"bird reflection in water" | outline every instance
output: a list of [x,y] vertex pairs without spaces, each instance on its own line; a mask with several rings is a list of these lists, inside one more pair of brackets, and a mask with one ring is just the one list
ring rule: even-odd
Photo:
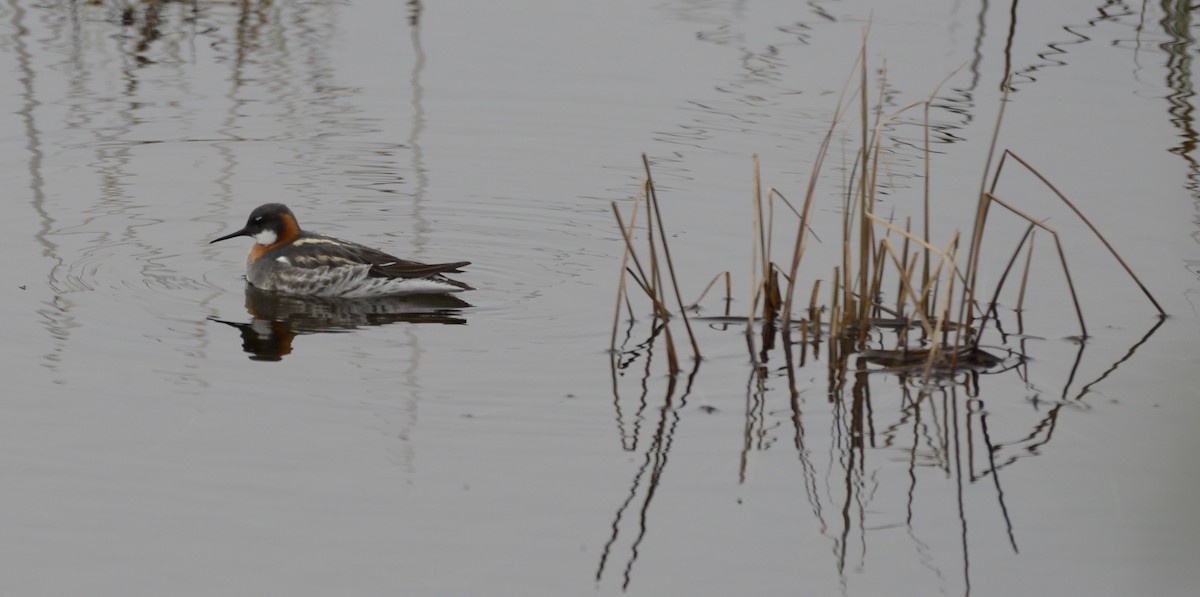
[[321,299],[283,295],[264,291],[247,284],[245,292],[247,310],[252,319],[248,324],[209,318],[236,328],[241,332],[243,350],[251,355],[251,360],[278,361],[292,352],[293,339],[300,335],[351,330],[364,327],[400,323],[466,324],[460,310],[471,305],[451,295],[415,295],[358,299]]

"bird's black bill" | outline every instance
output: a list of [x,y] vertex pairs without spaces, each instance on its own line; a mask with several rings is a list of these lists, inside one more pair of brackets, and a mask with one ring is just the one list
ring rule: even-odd
[[251,234],[244,228],[233,233],[221,237],[214,240],[210,241],[210,244],[229,239],[241,236],[248,236]]

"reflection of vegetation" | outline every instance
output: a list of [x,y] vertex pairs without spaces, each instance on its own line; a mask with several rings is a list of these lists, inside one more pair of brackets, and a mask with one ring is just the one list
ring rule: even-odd
[[[902,505],[904,530],[923,561],[941,577],[939,559],[958,561],[969,591],[972,511],[1003,522],[1004,534],[987,538],[1018,549],[1019,521],[1010,517],[1002,475],[1005,469],[1026,458],[1037,456],[1049,445],[1066,414],[1087,406],[1086,397],[1130,359],[1166,320],[1159,318],[1143,337],[1097,375],[1081,384],[1077,379],[1087,344],[1078,342],[1073,364],[1062,381],[1059,396],[1043,396],[1031,379],[1036,362],[1026,359],[1028,336],[1004,335],[1016,343],[994,367],[982,369],[964,367],[938,376],[935,385],[922,383],[920,371],[887,368],[861,354],[831,367],[822,392],[798,391],[796,379],[802,372],[834,357],[837,349],[815,335],[789,350],[774,349],[757,353],[745,387],[740,464],[735,473],[739,484],[748,481],[747,463],[754,452],[781,448],[794,450],[804,486],[804,498],[823,535],[831,544],[838,573],[843,576],[854,558],[863,558],[879,512]],[[662,341],[664,324],[654,317],[648,335],[639,342],[632,322],[611,360],[615,410],[623,449],[641,455],[625,498],[617,507],[597,571],[598,583],[613,566],[621,566],[623,587],[629,587],[642,544],[650,535],[653,501],[664,483],[673,445],[687,418],[684,414],[690,395],[705,383],[699,359],[685,377],[674,375],[660,383],[654,365],[655,348]],[[1001,403],[1014,398],[1004,385],[1014,375],[1027,388],[1028,416],[1018,423],[1002,417],[998,428],[987,407],[987,389],[997,389]],[[961,538],[959,554],[937,554],[928,536],[944,532],[948,524],[956,525]],[[880,480],[894,466],[903,466],[905,482],[889,484]],[[698,318],[715,330],[729,328],[727,317]],[[777,333],[761,320],[754,332],[764,335]],[[621,564],[613,564],[623,546],[628,551]],[[828,437],[829,458],[818,457]],[[813,421],[828,421],[828,428],[815,429]],[[920,516],[932,510],[943,513],[934,518]],[[980,500],[989,487],[992,501]],[[828,399],[809,400],[811,394]],[[899,501],[886,503],[889,494]]]
[[[1082,406],[1084,397],[1129,358],[1162,323],[1162,319],[1122,357],[1072,395],[1089,334],[1058,231],[1001,197],[997,190],[1006,163],[1017,163],[1031,174],[1097,238],[1161,314],[1163,310],[1105,238],[1050,180],[1014,153],[1003,151],[990,183],[981,190],[967,248],[961,251],[958,231],[936,245],[931,227],[928,186],[916,218],[877,214],[882,128],[899,114],[933,100],[918,101],[887,117],[867,105],[865,46],[859,57],[859,86],[841,97],[858,97],[860,140],[850,181],[839,206],[842,255],[828,279],[801,286],[801,264],[812,229],[816,186],[829,144],[851,107],[841,99],[814,166],[802,205],[796,207],[775,189],[762,190],[756,164],[752,197],[754,231],[751,270],[755,275],[744,317],[730,318],[728,281],[724,317],[690,317],[678,289],[659,202],[646,160],[647,176],[629,219],[613,205],[626,247],[613,332],[612,380],[623,448],[644,454],[625,502],[619,508],[596,575],[600,581],[633,509],[638,512],[623,581],[626,586],[648,528],[650,506],[660,485],[687,397],[694,391],[702,363],[692,324],[743,329],[751,364],[746,390],[739,484],[746,482],[749,453],[769,449],[788,428],[805,478],[807,499],[824,535],[833,542],[838,572],[844,574],[856,540],[864,557],[872,502],[882,490],[879,463],[899,449],[907,454],[908,479],[906,528],[918,550],[927,550],[913,512],[922,469],[954,484],[955,505],[961,530],[963,574],[969,590],[967,485],[989,485],[1011,549],[1018,550],[1017,533],[1006,504],[1000,472],[1050,442],[1064,408]],[[1052,237],[1079,326],[1075,363],[1062,383],[1061,398],[1046,398],[1032,381],[1022,314],[1033,256],[1033,238],[1039,233]],[[977,274],[987,253],[983,240],[992,207],[1002,208],[1026,224],[994,289],[985,294]],[[1036,419],[997,431],[985,407],[984,378],[1013,379],[1023,384]],[[617,326],[624,312],[635,315],[629,288],[639,289],[651,303],[651,330],[646,340],[632,347],[632,326],[619,344]],[[812,431],[805,420],[819,410],[833,422],[828,432],[838,458],[830,458],[825,471],[813,460]],[[776,210],[796,216],[790,263],[781,266],[772,256]],[[696,364],[680,390],[681,365],[671,326],[680,319],[692,344]],[[665,346],[670,377],[661,400],[653,400],[652,355],[660,337]],[[823,362],[825,404],[808,404],[800,372]],[[1002,289],[1017,277],[1016,334],[1008,334],[998,306]],[[622,399],[622,377],[641,365],[637,406],[631,411]],[[880,379],[895,380],[899,400],[888,395],[889,410],[875,408]],[[785,387],[786,409],[771,409],[777,381]],[[987,329],[999,334],[999,346],[981,343]],[[645,225],[639,229],[636,216],[644,210]]]
[[[1172,41],[1163,45],[1163,49],[1168,53],[1166,85],[1172,92],[1166,97],[1169,105],[1167,110],[1172,124],[1179,129],[1180,143],[1168,150],[1178,155],[1184,160],[1188,168],[1186,188],[1189,192],[1196,208],[1200,213],[1200,163],[1195,154],[1200,136],[1196,131],[1194,99],[1196,95],[1192,74],[1195,39],[1191,34],[1192,20],[1190,16],[1193,8],[1185,4],[1168,2],[1163,2],[1164,17],[1162,21],[1163,28]],[[1187,268],[1200,278],[1200,261],[1192,260],[1187,262]],[[1200,243],[1200,230],[1195,230],[1191,236]]]

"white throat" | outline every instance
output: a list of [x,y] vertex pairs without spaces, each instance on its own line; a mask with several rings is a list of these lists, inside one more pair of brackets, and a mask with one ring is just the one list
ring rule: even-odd
[[264,229],[253,236],[256,242],[261,245],[268,246],[274,244],[278,238],[277,234],[272,230],[268,229]]

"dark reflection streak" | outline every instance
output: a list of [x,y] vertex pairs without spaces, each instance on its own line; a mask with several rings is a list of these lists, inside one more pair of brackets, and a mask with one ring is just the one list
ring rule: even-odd
[[[1020,379],[1024,382],[1025,386],[1031,390],[1035,388],[1031,380],[1030,371],[1030,367],[1028,359],[1024,359],[1018,364],[1017,371],[1018,369]],[[1027,338],[1022,337],[1018,343],[1022,354],[1029,354],[1028,342]],[[1018,319],[1021,319],[1021,315],[1018,312]]]
[[[32,197],[32,207],[39,215],[43,227],[34,235],[44,247],[43,255],[56,256],[57,245],[48,239],[54,222],[46,210],[45,201],[44,181],[41,173],[44,156],[41,147],[41,139],[35,120],[35,112],[42,103],[35,98],[36,75],[32,63],[32,58],[26,42],[30,32],[24,23],[26,13],[17,0],[10,0],[9,4],[12,16],[11,28],[14,32],[12,39],[20,75],[19,80],[23,104],[17,112],[21,119],[26,139],[25,147],[29,153],[30,190]],[[72,11],[73,29],[77,29],[77,15]],[[61,266],[62,258],[55,257]]]
[[[655,340],[661,332],[664,326],[660,324],[652,327],[651,336],[640,346],[644,346],[646,358],[644,370],[640,382],[641,391],[639,395],[638,404],[634,419],[634,450],[639,440],[642,424],[645,419],[645,413],[649,406],[648,400],[650,388],[649,381],[654,353],[653,349]],[[657,324],[657,317],[654,322]]]
[[[908,472],[910,484],[907,494],[906,511],[906,523],[911,534],[913,519],[913,511],[917,482],[916,468],[917,464],[917,454],[920,443],[920,430],[921,422],[920,403],[912,401],[911,393],[906,388],[902,388],[902,393],[907,403],[905,411],[912,413],[912,443],[909,453]],[[919,394],[918,402],[923,395]]]
[[426,61],[426,56],[421,41],[420,19],[423,9],[420,0],[410,0],[408,4],[409,8],[409,19],[414,60],[409,80],[411,91],[412,122],[407,142],[412,152],[411,168],[415,178],[412,213],[408,216],[414,221],[412,243],[419,255],[427,243],[426,233],[428,229],[428,224],[423,215],[423,206],[428,187],[428,178],[424,162],[424,154],[420,139],[426,125],[425,113],[423,105],[423,89],[421,80]]
[[[648,513],[651,502],[661,482],[669,456],[677,426],[681,419],[678,413],[677,407],[672,406],[672,398],[677,386],[677,376],[672,376],[669,381],[658,429],[655,434],[652,450],[655,454],[655,465],[645,499],[639,513],[639,532],[631,547],[631,556],[626,565],[622,588],[627,589],[631,581],[632,567],[638,555],[640,546],[648,530]],[[692,390],[692,386],[699,369],[700,361],[696,360],[692,371],[687,380],[687,384],[680,398],[680,406],[684,405]],[[670,424],[664,432],[663,428],[669,418]]]
[[1166,317],[1159,317],[1157,321],[1147,332],[1142,338],[1128,349],[1123,357],[1115,362],[1099,376],[1091,382],[1083,386],[1074,400],[1081,401],[1090,392],[1092,387],[1104,380],[1118,369],[1122,364],[1131,359],[1139,348],[1149,340],[1149,339],[1166,321]]
[[[647,447],[642,463],[634,477],[631,487],[626,498],[616,512],[611,528],[612,532],[602,551],[595,578],[597,583],[601,582],[608,559],[619,536],[621,523],[629,507],[633,505],[646,473],[650,474],[645,496],[640,506],[638,516],[638,531],[630,547],[630,557],[624,568],[622,586],[623,590],[628,589],[632,579],[632,571],[639,554],[640,547],[648,532],[650,506],[663,477],[676,430],[681,419],[677,410],[686,404],[701,365],[698,359],[687,379],[685,388],[680,396],[678,406],[673,401],[678,385],[679,376],[671,376],[659,412],[658,423],[650,443]],[[656,326],[650,339],[644,343],[649,349],[661,326]],[[645,377],[649,378],[650,370],[646,369]],[[648,381],[643,378],[643,387]]]
[[201,15],[199,0],[192,0],[191,5],[191,15],[185,19],[190,26],[189,35],[187,36],[188,48],[188,53],[190,53],[192,65],[196,64],[197,53],[196,50],[196,40],[200,34],[198,25]]
[[987,14],[989,7],[989,1],[983,0],[980,5],[980,10],[977,18],[978,28],[977,34],[975,38],[975,43],[972,50],[973,57],[969,67],[972,77],[971,83],[965,93],[969,97],[973,97],[973,91],[978,88],[979,82],[982,78],[980,70],[980,66],[983,60],[982,48],[986,37],[987,25]]
[[[1193,60],[1192,51],[1195,42],[1191,34],[1190,8],[1186,6],[1179,7],[1177,3],[1164,0],[1161,6],[1165,14],[1160,24],[1171,41],[1161,45],[1168,57],[1166,68],[1166,86],[1173,91],[1167,96],[1169,121],[1180,130],[1181,140],[1178,145],[1167,150],[1183,158],[1187,166],[1187,182],[1184,187],[1189,193],[1196,209],[1200,212],[1200,167],[1194,155],[1200,137],[1197,133],[1195,123],[1195,108],[1192,103],[1195,93],[1191,72]],[[1200,214],[1193,219],[1198,228],[1191,236],[1200,243]]]
[[136,45],[134,54],[136,58],[138,68],[153,62],[145,56],[154,42],[161,38],[159,27],[161,20],[162,0],[148,0],[145,4],[142,19],[142,23],[138,30],[139,37]]
[[[700,367],[700,360],[696,359],[694,362],[693,368],[689,375],[688,375],[684,391],[681,395],[679,401],[679,408],[687,407],[688,399],[693,389],[695,380],[698,375]],[[668,441],[668,446],[669,448],[670,441]]]
[[1062,399],[1066,400],[1068,397],[1070,387],[1073,383],[1082,361],[1086,343],[1083,339],[1078,340],[1079,349],[1076,353],[1075,359],[1070,370],[1068,377],[1063,387],[1061,395]]
[[[32,57],[26,41],[31,32],[25,25],[26,12],[17,0],[10,0],[12,40],[19,73],[20,94],[23,103],[17,113],[20,117],[26,141],[25,146],[28,152],[29,186],[31,197],[30,205],[38,215],[41,225],[34,237],[43,248],[41,253],[54,262],[49,275],[49,284],[55,296],[37,311],[44,320],[50,335],[55,341],[43,360],[48,369],[56,371],[67,342],[69,330],[75,326],[70,310],[70,303],[64,299],[54,283],[55,274],[63,265],[63,259],[58,254],[58,245],[49,239],[55,224],[47,209],[42,166],[44,157],[40,134],[36,123],[35,112],[42,103],[35,98],[36,76],[32,63]],[[71,10],[72,28],[77,30],[78,15]]]
[[1046,49],[1036,54],[1043,62],[1030,65],[1018,70],[1013,73],[1012,91],[1016,91],[1018,86],[1016,80],[1019,76],[1030,82],[1037,81],[1033,74],[1050,67],[1063,67],[1068,65],[1064,59],[1069,53],[1066,48],[1073,45],[1081,45],[1089,42],[1093,39],[1075,29],[1094,29],[1100,23],[1117,19],[1123,16],[1128,16],[1133,13],[1127,11],[1123,13],[1113,14],[1106,14],[1102,8],[1097,10],[1100,16],[1088,20],[1082,25],[1063,25],[1061,29],[1074,37],[1065,41],[1052,41],[1045,44]]
[[860,549],[860,564],[865,561],[867,544],[866,535],[867,527],[866,522],[867,502],[869,498],[866,485],[866,464],[868,436],[874,433],[868,433],[870,407],[869,376],[866,370],[866,360],[862,358],[855,358],[856,370],[851,392],[853,401],[852,412],[853,427],[851,437],[858,454],[856,471],[854,476],[855,482],[854,498],[858,517],[857,524]]
[[[131,206],[125,186],[130,176],[128,171],[132,158],[132,144],[126,142],[132,131],[139,123],[138,110],[144,106],[137,98],[142,85],[140,69],[146,62],[142,54],[153,40],[146,37],[158,38],[153,25],[147,25],[142,32],[142,36],[120,44],[119,53],[123,59],[120,70],[126,85],[117,104],[117,124],[93,132],[98,140],[104,142],[98,150],[94,167],[100,180],[100,195],[97,207],[111,213],[126,214]],[[133,239],[138,222],[136,218],[127,218],[128,225],[124,229],[121,240],[136,243]],[[99,230],[91,248],[108,246],[110,233],[106,230]],[[149,5],[146,9],[148,22],[156,18],[148,14],[157,9]],[[134,45],[132,51],[126,47],[127,42]]]
[[627,451],[636,449],[639,441],[641,426],[645,412],[648,407],[649,381],[653,359],[654,342],[663,329],[656,318],[655,324],[652,328],[650,336],[633,350],[625,352],[622,348],[622,354],[628,354],[632,358],[626,365],[618,365],[621,369],[625,369],[637,359],[638,355],[645,354],[645,365],[640,380],[640,392],[638,402],[638,407],[635,413],[632,434],[632,445],[626,447]]
[[794,423],[796,427],[796,432],[794,442],[798,448],[800,461],[805,482],[805,489],[808,501],[813,512],[819,522],[821,535],[828,537],[828,524],[825,518],[816,477],[816,468],[810,459],[811,454],[805,444],[805,435],[801,412],[798,401],[794,408]]
[[[1039,422],[1027,436],[1017,441],[1004,444],[999,444],[995,447],[997,452],[1010,446],[1024,445],[1023,453],[1010,457],[1002,463],[993,465],[993,470],[998,471],[1014,463],[1026,454],[1031,455],[1038,454],[1041,447],[1048,444],[1051,440],[1056,427],[1058,414],[1064,405],[1057,404],[1047,412],[1046,416]],[[1038,441],[1038,437],[1044,434],[1044,438]]]
[[966,520],[963,486],[962,463],[962,447],[960,443],[960,438],[957,389],[951,385],[949,392],[950,411],[949,415],[952,421],[952,425],[949,429],[953,440],[954,447],[953,451],[954,457],[956,496],[960,523],[965,593],[966,597],[970,595],[968,524]]
[[631,440],[625,428],[625,418],[623,409],[620,400],[619,376],[620,353],[614,350],[610,354],[610,378],[615,420],[622,449],[627,451],[631,449],[631,443],[636,440]]
[[652,456],[651,452],[647,451],[644,456],[643,462],[634,477],[627,496],[617,510],[611,525],[612,532],[608,540],[603,547],[595,579],[597,583],[601,581],[605,567],[613,546],[617,540],[620,532],[620,525],[625,513],[636,497],[642,478],[649,469],[650,460]]
[[[632,349],[625,348],[629,338],[622,345],[617,354],[616,369],[623,372],[618,375],[623,376],[625,370],[632,366],[643,353],[647,356],[643,373],[640,378],[640,392],[638,402],[638,407],[632,416],[632,429],[628,435],[628,444],[625,439],[626,435],[622,435],[622,447],[627,451],[633,451],[638,447],[641,427],[645,412],[648,407],[647,399],[649,391],[648,381],[650,376],[654,342],[661,330],[655,318],[655,324],[651,331],[650,337]],[[615,398],[616,404],[620,402],[619,390],[614,387]],[[628,361],[620,361],[621,356],[628,356]],[[635,322],[630,320],[631,330]]]
[[[825,520],[816,480],[816,470],[810,458],[810,452],[806,446],[801,394],[796,385],[796,372],[797,366],[794,361],[793,345],[788,329],[783,329],[782,334],[782,343],[785,356],[785,367],[788,383],[792,413],[793,441],[801,466],[807,500],[820,525],[821,534],[828,537],[828,526]],[[801,359],[799,367],[803,366],[806,344],[801,344]],[[728,301],[725,310],[729,309]]]
[[838,544],[837,563],[838,573],[844,583],[845,568],[849,534],[851,529],[851,507],[855,500],[855,474],[858,468],[857,461],[859,455],[859,447],[854,438],[855,421],[852,407],[850,426],[848,430],[850,439],[847,445],[845,465],[844,487],[845,495],[841,511],[842,530]]
[[[1058,419],[1058,410],[1062,409],[1062,403],[1054,406],[1029,434],[1019,440],[996,446],[997,452],[1011,446],[1025,446],[1024,452],[1028,454],[1037,454],[1040,447],[1048,444],[1052,438]],[[1147,331],[1145,335],[1127,350],[1125,355],[1115,362],[1094,380],[1085,385],[1074,399],[1078,404],[1091,389],[1117,370],[1125,362],[1129,361],[1142,344],[1146,343],[1166,320],[1159,317],[1157,322]],[[992,471],[997,471],[1015,463],[1023,454],[1005,459],[1001,464],[991,464]],[[1046,436],[1039,440],[1042,435]]]
[[862,378],[862,387],[864,406],[864,415],[867,428],[866,433],[871,448],[876,448],[876,432],[874,424],[874,418],[873,403],[871,397],[870,386],[865,359],[859,359],[861,370],[859,374]]
[[[835,487],[833,473],[839,468],[848,471],[852,469],[850,462],[853,458],[853,454],[849,450],[849,443],[843,440],[843,425],[844,417],[842,401],[835,395],[831,393],[830,398],[831,403],[830,444],[828,451],[830,461],[826,467],[825,485],[830,494],[829,498],[832,506],[837,502],[831,490]],[[847,581],[844,572],[844,542],[849,520],[844,509],[849,506],[846,502],[840,512],[842,521],[842,530],[835,538],[833,544],[833,552],[837,565],[840,581],[844,585]],[[829,383],[831,387],[835,382],[831,379]],[[847,494],[846,501],[850,499]]]
[[924,401],[928,403],[930,410],[930,423],[925,429],[933,428],[934,432],[933,437],[927,437],[928,444],[937,456],[937,469],[943,471],[948,477],[950,468],[948,439],[944,424],[939,425],[938,404],[929,391],[921,391],[919,401]]
[[965,424],[967,439],[966,443],[967,449],[967,459],[966,457],[968,471],[967,477],[972,483],[976,479],[975,464],[976,457],[975,453],[974,420],[980,412],[982,405],[977,399],[972,398],[967,400],[966,407],[966,419]]
[[[409,79],[411,85],[413,114],[408,143],[412,150],[412,168],[415,174],[417,183],[413,198],[413,208],[409,215],[413,225],[412,245],[419,254],[426,243],[424,232],[428,226],[421,209],[427,186],[427,179],[424,175],[421,146],[419,139],[424,127],[424,115],[422,99],[421,75],[424,67],[425,57],[420,40],[420,15],[422,7],[419,0],[410,0],[408,21],[411,41],[414,51],[414,63]],[[404,370],[405,383],[409,390],[405,403],[406,421],[399,433],[401,437],[408,437],[416,425],[418,417],[418,405],[424,400],[419,373],[424,352],[414,325],[404,327],[405,344],[411,348],[411,355]],[[415,454],[412,442],[402,442],[404,454],[403,459],[408,473],[415,472]]]
[[810,0],[807,4],[816,15],[832,23],[838,22],[837,18],[827,11],[824,7],[820,6],[821,2]]
[[1140,74],[1143,70],[1140,57],[1142,52],[1142,35],[1145,30],[1146,14],[1147,8],[1149,3],[1148,0],[1143,0],[1138,14],[1138,21],[1135,29],[1134,52],[1132,58],[1134,68],[1132,74],[1134,79],[1140,83],[1143,83]]
[[[631,583],[633,566],[638,558],[640,547],[648,531],[648,515],[650,506],[659,486],[666,463],[666,450],[652,450],[654,463],[653,469],[645,498],[639,510],[638,527],[638,532],[630,548],[630,557],[626,564],[623,574],[622,589],[627,589]],[[670,395],[674,390],[675,381],[673,377],[668,392],[668,400],[664,407],[663,416],[660,420],[660,426],[655,438],[655,444],[660,444],[664,426],[668,418],[666,410],[669,406]],[[674,420],[669,428],[672,435],[678,420],[678,414],[671,412]]]
[[[929,544],[919,538],[914,521],[914,509],[918,482],[917,467],[918,450],[921,444],[921,430],[928,427],[922,421],[921,410],[922,404],[928,403],[931,407],[934,403],[931,395],[925,391],[920,391],[915,400],[907,387],[901,379],[901,394],[906,404],[906,413],[911,413],[912,435],[912,444],[909,454],[908,473],[910,481],[907,493],[905,527],[908,535],[915,545],[921,564],[935,574],[943,593],[945,579],[943,573],[933,562]],[[927,442],[933,449],[934,443],[927,436]],[[936,409],[934,411],[936,423]]]
[[857,359],[859,369],[854,376],[854,383],[851,389],[851,419],[850,438],[852,449],[858,452],[858,464],[857,469],[861,472],[865,470],[865,443],[864,438],[866,426],[865,417],[865,404],[868,400],[868,391],[869,377],[865,371],[865,359]]
[[1010,11],[1010,25],[1005,44],[1004,55],[1004,68],[1002,78],[999,85],[1001,91],[1007,90],[1012,70],[1012,48],[1016,33],[1018,18],[1018,0],[1012,0]]
[[624,367],[621,362],[622,355],[626,354],[625,348],[631,339],[635,320],[630,317],[626,331],[625,336],[618,350],[613,351],[610,355],[610,372],[616,421],[622,447],[626,451],[632,451],[637,446],[636,427],[632,430],[627,430],[626,425],[624,411],[621,405],[619,383],[619,379],[623,374]]
[[750,370],[746,385],[744,405],[744,410],[742,448],[739,455],[738,484],[743,485],[746,479],[746,471],[748,460],[748,455],[751,449],[754,424],[754,409],[753,404],[762,390],[761,386],[756,388],[756,380],[760,379],[761,368],[754,366]]
[[991,441],[987,420],[986,411],[981,411],[979,419],[982,434],[989,462],[989,473],[993,480],[1001,513],[1006,525],[1007,533],[1014,553],[1019,553],[1013,525],[1004,499],[1004,493],[1000,481],[1000,476],[996,468],[995,456],[996,450]]

